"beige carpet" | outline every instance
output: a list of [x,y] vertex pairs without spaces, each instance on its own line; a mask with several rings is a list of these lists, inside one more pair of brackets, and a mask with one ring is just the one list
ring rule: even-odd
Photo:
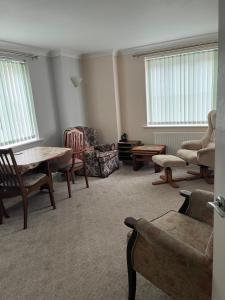
[[[159,177],[153,173],[153,169],[147,168],[134,172],[130,166],[124,166],[106,179],[90,178],[90,188],[86,190],[84,180],[81,176],[73,187],[73,198],[68,200],[66,185],[63,181],[55,184],[55,197],[57,209],[53,211],[49,206],[49,199],[47,193],[43,192],[33,196],[30,201],[29,217],[27,230],[22,230],[22,209],[21,202],[16,199],[4,201],[8,207],[11,218],[6,220],[0,228],[0,280],[1,300],[8,300],[27,299],[31,300],[42,299],[50,299],[101,300],[127,300],[126,245],[126,237],[128,230],[123,224],[124,218],[129,216],[150,218],[154,218],[170,209],[178,209],[182,202],[177,190],[166,185],[152,186],[151,181]],[[171,299],[140,276],[137,277],[137,300],[168,300]],[[208,185],[201,180],[181,182],[179,188],[191,190],[198,188],[212,190],[213,186]],[[182,169],[179,173],[185,172]]]

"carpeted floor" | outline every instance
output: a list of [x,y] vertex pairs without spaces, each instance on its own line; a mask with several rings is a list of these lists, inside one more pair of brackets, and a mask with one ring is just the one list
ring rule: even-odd
[[[126,246],[126,237],[128,230],[123,224],[124,218],[128,216],[141,217],[152,219],[171,209],[178,209],[182,202],[177,190],[166,185],[152,186],[150,182],[158,178],[158,174],[153,174],[153,169],[147,168],[134,172],[130,166],[122,166],[119,170],[106,179],[90,178],[90,188],[86,190],[84,180],[81,176],[73,187],[73,199],[67,199],[67,190],[65,182],[59,182],[54,185],[57,210],[50,209],[48,194],[44,192],[34,195],[30,200],[28,230],[22,230],[22,207],[19,199],[12,199],[4,202],[9,209],[10,219],[4,220],[4,224],[0,228],[0,294],[0,300],[18,300],[22,299],[33,300],[39,299],[54,300],[74,299],[79,300],[127,300]],[[137,295],[136,300],[169,300],[170,298],[139,275],[137,281]],[[180,182],[180,188],[191,190],[198,188],[212,190],[214,186],[208,185],[201,180]],[[183,173],[184,169],[178,172]]]

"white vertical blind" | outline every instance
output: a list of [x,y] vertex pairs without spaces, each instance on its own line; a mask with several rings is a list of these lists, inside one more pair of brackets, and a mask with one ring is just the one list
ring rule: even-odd
[[217,49],[201,50],[185,53],[175,54],[152,58],[146,58],[145,62],[146,72],[146,85],[147,107],[147,120],[149,125],[190,125],[207,124],[207,115],[210,110],[215,108],[217,93],[217,59],[218,61]]
[[6,146],[32,140],[38,137],[38,131],[34,107],[32,91],[28,67],[26,62],[13,61],[13,60],[0,59],[0,146]]

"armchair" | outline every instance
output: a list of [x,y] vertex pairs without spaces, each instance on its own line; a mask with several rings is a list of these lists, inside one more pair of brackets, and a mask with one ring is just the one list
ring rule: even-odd
[[[76,129],[80,130],[84,135],[85,154],[86,166],[87,175],[89,176],[106,177],[119,168],[118,149],[117,151],[114,144],[99,144],[97,138],[97,131],[92,128],[77,126]],[[82,175],[82,171],[80,171],[79,174]]]
[[189,164],[200,165],[200,173],[189,171],[188,173],[192,174],[199,178],[199,177],[204,178],[208,181],[209,175],[209,169],[214,169],[215,159],[215,140],[216,118],[216,111],[212,110],[214,111],[209,112],[208,117],[208,128],[205,134],[201,140],[186,141],[182,143],[181,148],[177,152],[177,156],[185,160]]
[[127,218],[124,223],[134,230],[128,239],[127,252],[128,279],[129,281],[129,293],[128,300],[134,300],[136,289],[136,271],[176,300],[211,300],[212,272],[213,246],[213,211],[207,206],[207,202],[213,201],[213,193],[208,192],[201,190],[196,190],[192,193],[182,190],[181,195],[185,196],[185,201],[178,212],[170,211],[158,218],[150,222],[144,219],[135,220],[134,218]]

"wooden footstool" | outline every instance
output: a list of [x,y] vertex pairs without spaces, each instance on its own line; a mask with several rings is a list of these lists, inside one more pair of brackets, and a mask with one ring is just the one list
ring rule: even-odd
[[180,187],[174,182],[185,180],[185,178],[181,178],[175,179],[172,178],[172,167],[184,167],[186,166],[186,162],[182,159],[173,155],[154,155],[152,158],[153,163],[154,161],[156,173],[158,171],[160,171],[161,167],[164,168],[165,175],[161,175],[160,178],[163,180],[159,180],[151,183],[154,185],[157,185],[167,183],[171,185],[172,187],[176,188]]

